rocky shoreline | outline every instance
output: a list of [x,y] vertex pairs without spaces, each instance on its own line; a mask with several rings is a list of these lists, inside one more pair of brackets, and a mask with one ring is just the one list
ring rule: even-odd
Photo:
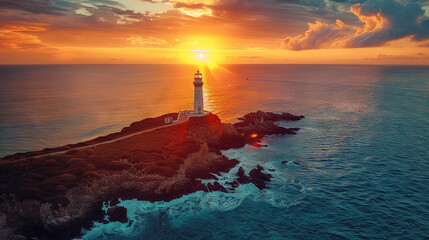
[[[173,113],[133,123],[119,133],[115,133],[86,142],[26,153],[15,154],[0,159],[0,239],[30,239],[34,237],[41,239],[71,239],[81,236],[81,228],[90,228],[95,220],[103,223],[106,214],[113,221],[127,222],[126,209],[118,206],[118,198],[154,201],[168,201],[198,191],[216,191],[231,192],[241,184],[253,183],[257,187],[262,189],[267,187],[266,183],[273,177],[260,166],[250,171],[247,176],[241,167],[236,174],[238,179],[223,186],[217,182],[216,175],[222,172],[228,172],[238,164],[237,160],[228,158],[221,154],[221,150],[240,148],[247,144],[262,146],[258,143],[265,135],[278,134],[296,134],[298,128],[284,128],[277,125],[276,121],[295,121],[304,117],[285,113],[280,114],[259,111],[244,115],[240,122],[234,124],[222,123],[216,115],[212,114],[198,118],[190,118],[187,122],[135,135],[128,138],[91,147],[95,143],[103,142],[162,125],[165,117],[178,115]],[[110,204],[106,213],[101,209],[106,201]],[[213,183],[203,184],[201,179],[213,179]],[[52,155],[39,156],[48,153]]]

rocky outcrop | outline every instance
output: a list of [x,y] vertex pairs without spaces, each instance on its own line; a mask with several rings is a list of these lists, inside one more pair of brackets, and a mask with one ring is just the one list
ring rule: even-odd
[[271,174],[263,173],[264,168],[262,166],[258,165],[256,169],[252,169],[249,174],[250,180],[254,185],[260,189],[268,188],[267,187],[266,182],[272,181],[271,180],[272,176]]
[[[237,173],[237,180],[228,184],[227,188],[217,181],[217,175],[223,172],[228,172],[240,162],[226,157],[219,150],[242,147],[246,144],[255,144],[266,134],[295,134],[298,129],[281,128],[274,122],[282,120],[297,120],[302,118],[288,114],[267,113],[259,111],[244,116],[241,122],[233,124],[222,124],[219,118],[213,114],[202,117],[191,118],[187,122],[140,134],[114,142],[91,147],[89,143],[113,139],[117,136],[122,136],[163,124],[163,117],[143,120],[132,124],[120,132],[83,143],[57,149],[71,149],[65,153],[35,158],[35,152],[14,155],[0,160],[0,236],[4,235],[9,237],[22,235],[28,238],[36,237],[40,239],[70,239],[79,236],[82,227],[90,227],[94,221],[103,221],[106,213],[101,210],[104,202],[111,200],[111,204],[118,199],[136,199],[152,201],[168,201],[196,191],[232,191],[240,184],[252,183],[260,189],[267,188],[266,183],[273,177],[260,166],[246,174],[241,167]],[[114,205],[107,211],[110,221],[127,222],[126,209]],[[203,184],[201,179],[213,179],[213,183]],[[82,149],[73,149],[75,146],[89,146]]]
[[241,184],[246,184],[251,182],[249,176],[245,175],[245,173],[242,167],[240,167],[236,174],[237,178],[237,182]]
[[260,110],[256,112],[249,113],[238,119],[244,122],[248,121],[249,122],[254,122],[259,121],[263,119],[265,121],[282,121],[280,120],[296,121],[301,119],[305,117],[302,115],[299,116],[284,112],[279,114],[271,112],[264,112]]
[[300,128],[286,128],[278,126],[275,122],[283,120],[286,121],[296,121],[305,117],[303,116],[297,116],[287,113],[278,114],[270,112],[257,111],[257,112],[247,114],[243,117],[238,119],[242,121],[234,124],[222,124],[222,137],[217,146],[219,149],[240,148],[247,144],[251,144],[260,147],[258,143],[260,139],[267,135],[277,134],[281,135],[288,134],[295,134]]
[[236,182],[232,182],[226,183],[229,185],[235,187],[239,185],[237,184],[244,184],[253,183],[257,188],[262,189],[267,188],[266,182],[267,182],[271,181],[272,175],[267,173],[263,173],[264,169],[262,166],[258,165],[257,168],[253,169],[249,172],[249,175],[246,175],[242,167],[239,168],[236,174],[237,177]]
[[129,219],[127,217],[127,209],[123,207],[119,206],[115,206],[113,207],[112,207],[107,210],[107,214],[110,222],[119,222],[124,223],[128,222]]

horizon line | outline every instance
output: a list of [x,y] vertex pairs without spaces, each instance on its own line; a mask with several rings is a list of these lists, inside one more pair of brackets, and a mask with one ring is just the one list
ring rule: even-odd
[[[345,63],[286,63],[221,63],[220,65],[320,65],[353,66],[425,66],[429,67],[429,64],[379,64],[375,63],[373,64],[351,63],[343,64]],[[189,63],[24,63],[2,64],[0,62],[0,66],[38,66],[61,65],[201,65],[197,63],[193,64]]]

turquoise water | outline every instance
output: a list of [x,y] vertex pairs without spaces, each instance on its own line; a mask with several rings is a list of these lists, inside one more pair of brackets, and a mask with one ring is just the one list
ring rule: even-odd
[[[169,202],[122,201],[120,205],[127,207],[130,220],[127,224],[115,223],[99,224],[85,233],[84,239],[427,239],[429,222],[429,74],[428,67],[288,65],[229,65],[222,69],[202,71],[206,81],[205,95],[208,109],[216,113],[223,119],[231,120],[248,112],[258,109],[269,111],[286,111],[307,116],[298,122],[280,122],[285,127],[301,127],[300,132],[294,136],[271,136],[264,139],[269,148],[256,148],[251,146],[223,152],[227,156],[241,161],[240,166],[248,171],[258,165],[275,170],[268,189],[260,190],[251,184],[241,186],[233,193],[213,192],[209,193],[197,192]],[[27,124],[31,124],[33,131],[46,146],[55,145],[56,136],[68,135],[66,140],[78,139],[82,135],[94,135],[94,131],[101,134],[121,128],[127,121],[171,111],[179,105],[186,108],[192,105],[192,80],[182,76],[192,76],[194,66],[109,66],[106,74],[106,66],[66,66],[44,67],[45,74],[58,75],[59,69],[69,74],[66,81],[84,79],[89,93],[74,91],[84,97],[94,96],[89,99],[61,97],[55,92],[69,93],[63,83],[34,86],[40,93],[33,98],[27,97],[28,104],[39,98],[38,103],[55,107],[50,98],[68,106],[74,114],[60,118],[56,113],[37,113],[39,121],[32,122],[23,110],[7,108],[5,101],[15,98],[24,110],[25,103],[17,92],[11,97],[2,87],[0,97],[0,134],[2,154],[12,149],[32,149],[35,145],[28,144],[34,135],[26,134]],[[72,122],[76,130],[70,133],[57,127],[52,135],[44,128],[49,122],[65,128]],[[221,176],[225,182],[234,178],[235,170]],[[0,73],[4,73],[9,67],[0,67]],[[82,101],[89,104],[83,106],[74,104]],[[93,116],[118,116],[113,119]],[[96,88],[101,85],[105,86],[97,94]],[[90,76],[95,74],[101,75],[94,80]],[[113,79],[122,76],[119,84]],[[13,79],[14,73],[9,73],[9,79]],[[27,93],[36,91],[30,88]]]

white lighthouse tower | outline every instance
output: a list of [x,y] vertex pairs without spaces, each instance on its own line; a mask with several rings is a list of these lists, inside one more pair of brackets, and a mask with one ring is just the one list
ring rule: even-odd
[[203,91],[202,87],[203,85],[202,78],[202,74],[201,74],[198,69],[197,72],[194,76],[194,83],[193,81],[194,87],[194,105],[193,116],[204,116],[204,108]]

